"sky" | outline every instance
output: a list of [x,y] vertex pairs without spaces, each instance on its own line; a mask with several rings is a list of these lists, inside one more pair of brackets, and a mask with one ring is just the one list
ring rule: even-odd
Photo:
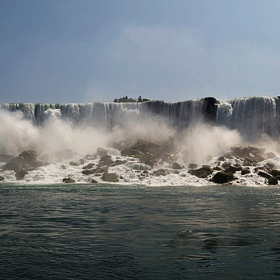
[[211,96],[224,100],[253,96],[278,96],[280,92],[280,1],[118,1],[16,1],[0,0],[0,103],[18,103],[22,102],[43,103],[79,103],[103,101],[111,102],[116,98],[127,96],[136,99],[140,96],[152,100],[163,100],[167,102],[175,102]]

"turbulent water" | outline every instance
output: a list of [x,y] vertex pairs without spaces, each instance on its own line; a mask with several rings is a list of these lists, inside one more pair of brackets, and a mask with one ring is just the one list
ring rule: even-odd
[[255,188],[231,186],[183,187],[157,187],[110,185],[35,185],[1,184],[0,191],[1,218],[0,237],[0,257],[1,279],[182,279],[278,279],[280,272],[280,245],[279,241],[280,199],[280,191],[278,187]]
[[[280,102],[278,97],[252,97],[223,101],[212,97],[172,103],[160,101],[154,101],[139,103],[115,103],[97,102],[82,104],[44,104],[20,103],[0,104],[0,178],[6,182],[15,182],[19,179],[15,175],[16,169],[7,168],[2,172],[2,168],[5,162],[26,150],[35,150],[39,158],[44,158],[44,165],[28,168],[28,172],[23,180],[27,183],[57,183],[62,182],[63,178],[72,177],[77,182],[84,183],[91,182],[92,177],[80,174],[86,164],[93,164],[97,167],[99,158],[94,157],[98,148],[104,148],[115,162],[119,160],[127,163],[117,166],[110,166],[106,171],[116,173],[121,184],[170,185],[207,185],[211,184],[211,179],[198,178],[189,174],[189,164],[206,165],[215,166],[221,156],[228,153],[233,145],[247,145],[256,144],[264,148],[267,153],[273,153],[273,157],[267,158],[263,161],[252,164],[249,175],[241,176],[241,171],[237,172],[237,179],[236,184],[245,185],[266,185],[265,178],[257,176],[254,167],[262,168],[268,164],[275,169],[280,169],[280,148],[279,144],[280,118]],[[177,150],[167,159],[153,162],[152,170],[147,166],[140,166],[137,158],[122,157],[120,150],[113,148],[113,143],[129,140],[132,144],[140,138],[155,143],[172,143]],[[166,176],[140,176],[139,172],[145,170],[150,174],[159,169],[163,169],[167,172]],[[184,168],[176,173],[171,167],[174,160]],[[64,151],[72,151],[72,157],[63,158],[57,155]],[[227,164],[244,164],[236,158]],[[101,179],[95,176],[94,180],[100,183]]]

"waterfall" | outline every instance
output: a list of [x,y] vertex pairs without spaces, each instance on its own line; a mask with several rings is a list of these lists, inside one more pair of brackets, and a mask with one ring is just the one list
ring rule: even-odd
[[218,125],[223,125],[231,129],[237,129],[241,134],[244,138],[251,141],[259,138],[262,134],[266,134],[272,138],[276,138],[279,133],[279,104],[279,99],[270,97],[250,97],[246,98],[242,98],[231,100],[227,102],[222,102],[218,105],[217,116],[216,121]]
[[68,120],[75,125],[87,125],[111,130],[117,125],[122,125],[128,120],[141,120],[145,115],[148,122],[150,116],[158,116],[164,119],[172,126],[176,127],[180,130],[198,122],[207,122],[213,125],[224,126],[230,129],[238,130],[244,138],[251,141],[259,138],[262,134],[266,134],[273,138],[279,137],[280,115],[280,99],[277,97],[255,97],[239,98],[227,101],[223,101],[212,97],[169,103],[162,101],[152,101],[140,103],[120,103],[98,102],[80,104],[78,103],[60,104],[6,103],[0,104],[0,108],[13,112],[18,111],[22,112],[23,118],[31,121],[37,125],[41,125],[47,117],[46,110],[58,110],[62,119]]

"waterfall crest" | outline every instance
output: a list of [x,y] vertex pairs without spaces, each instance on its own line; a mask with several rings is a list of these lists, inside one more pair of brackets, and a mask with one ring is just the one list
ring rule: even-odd
[[120,125],[128,119],[138,119],[146,115],[157,115],[166,119],[171,126],[181,129],[188,127],[193,124],[199,122],[206,122],[218,126],[224,126],[230,129],[236,129],[245,138],[249,140],[254,140],[264,134],[276,139],[279,135],[280,118],[279,120],[280,104],[280,99],[277,97],[254,97],[240,98],[227,101],[223,101],[212,97],[198,99],[179,102],[169,103],[162,101],[151,101],[140,103],[112,103],[106,102],[80,103],[57,104],[25,103],[6,103],[0,104],[0,108],[13,112],[18,111],[22,112],[23,118],[31,121],[37,125],[41,125],[47,118],[46,110],[59,110],[62,119],[68,120],[77,125],[84,124],[96,127],[102,127],[108,130],[112,130],[116,125]]

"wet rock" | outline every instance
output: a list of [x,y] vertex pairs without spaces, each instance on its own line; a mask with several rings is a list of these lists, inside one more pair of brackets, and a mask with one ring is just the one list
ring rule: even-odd
[[88,164],[82,168],[85,169],[92,169],[94,165],[95,167],[95,164],[94,163],[90,163]]
[[141,162],[145,162],[147,160],[151,160],[153,163],[156,162],[167,154],[169,153],[175,149],[173,145],[169,143],[167,144],[158,144],[154,143],[141,139],[139,139],[136,143],[131,146],[123,148],[121,151],[121,156],[126,156],[138,158]]
[[111,157],[110,155],[107,155],[103,156],[100,160],[98,165],[101,166],[111,166],[115,163],[114,162]]
[[82,174],[87,175],[93,174],[94,172],[90,169],[86,169],[82,171]]
[[11,155],[0,154],[0,162],[6,162],[12,160],[10,159],[14,157]]
[[0,176],[0,181],[4,181],[6,179],[2,176]]
[[108,168],[106,167],[98,167],[94,169],[92,169],[94,175],[95,174],[101,173],[108,172]]
[[37,152],[34,150],[27,150],[23,151],[20,155],[19,153],[19,157],[23,157],[25,162],[32,162],[37,160],[38,156]]
[[232,155],[241,158],[246,158],[244,157],[254,158],[262,156],[264,153],[265,149],[254,145],[245,146],[239,145],[237,145],[230,148],[231,152]]
[[231,163],[225,162],[222,164],[222,168],[226,169],[230,167],[231,165]]
[[117,159],[114,163],[113,166],[116,166],[124,164],[128,161],[124,160],[121,160]]
[[110,173],[104,172],[101,178],[103,181],[110,182],[118,182],[119,180],[118,175],[115,173]]
[[225,161],[225,157],[224,156],[220,156],[218,159],[218,161]]
[[77,162],[70,161],[69,164],[71,166],[79,166],[80,164],[81,163]]
[[150,166],[143,163],[131,162],[133,163],[128,162],[127,161],[126,166],[134,170],[142,171],[143,170],[151,170],[151,167]]
[[95,184],[98,183],[95,179],[92,178],[91,181],[91,183]]
[[76,181],[70,177],[66,177],[68,178],[63,178],[63,180],[62,181],[66,183],[75,183]]
[[82,164],[86,163],[85,162],[84,159],[79,159],[79,163]]
[[152,173],[156,176],[166,176],[167,174],[165,169],[157,169],[159,170],[156,170]]
[[213,176],[212,180],[214,183],[221,184],[227,183],[235,179],[233,173],[229,172],[225,172],[221,171],[222,172],[218,172]]
[[245,175],[250,173],[251,172],[249,167],[244,167],[243,169],[242,167],[241,174],[241,175]]
[[280,170],[273,170],[269,173],[276,178],[278,180],[280,180]]
[[28,171],[24,169],[23,169],[19,170],[19,171],[15,173],[15,176],[17,180],[23,180],[26,174],[27,176],[28,172]]
[[179,163],[175,162],[173,162],[172,167],[172,169],[178,169],[176,170],[182,169],[182,167]]
[[98,146],[96,154],[101,158],[107,155],[107,150],[103,148],[99,147]]
[[275,177],[271,176],[268,180],[268,184],[271,185],[277,185],[278,183],[278,181]]
[[205,165],[200,168],[198,169],[189,170],[188,173],[197,177],[202,178],[206,178],[213,173],[213,169],[209,166]]
[[241,171],[242,169],[241,165],[237,164],[233,165],[233,166],[231,165],[227,168],[224,170],[224,172],[229,173],[236,173],[237,171]]
[[274,163],[268,162],[267,161],[266,166],[268,169],[275,169],[275,167]]
[[261,170],[259,171],[258,171],[257,175],[258,173],[258,175],[267,179],[269,179],[272,175],[268,173]]
[[67,167],[65,165],[61,165],[61,168],[65,170]]
[[17,172],[21,170],[22,169],[22,165],[21,163],[13,162],[9,162],[5,163],[2,167],[2,169],[3,171],[8,170],[14,170],[12,171]]
[[13,157],[12,160],[11,158],[9,162],[13,163],[17,163],[24,164],[25,160],[22,156],[16,156],[18,157]]

